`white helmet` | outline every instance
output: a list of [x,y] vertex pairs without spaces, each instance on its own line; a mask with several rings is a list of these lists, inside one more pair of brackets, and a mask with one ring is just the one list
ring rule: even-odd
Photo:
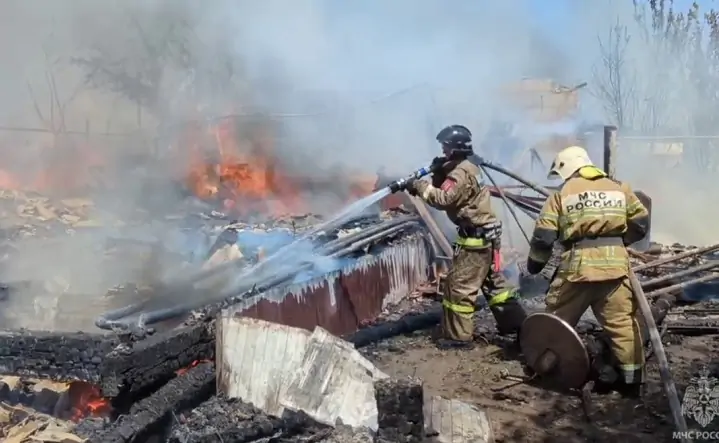
[[571,146],[564,149],[557,154],[552,164],[547,178],[550,179],[555,178],[558,176],[564,181],[565,181],[580,168],[588,166],[594,166],[587,152],[584,148],[577,146]]

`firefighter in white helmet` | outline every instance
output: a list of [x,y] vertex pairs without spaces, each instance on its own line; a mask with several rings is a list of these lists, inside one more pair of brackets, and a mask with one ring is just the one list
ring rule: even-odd
[[628,396],[638,396],[644,373],[643,343],[636,317],[636,308],[628,276],[630,268],[627,246],[640,240],[647,234],[650,214],[627,184],[616,181],[594,165],[585,149],[578,146],[571,146],[558,153],[550,169],[548,178],[559,178],[564,182],[561,188],[547,199],[537,220],[531,241],[527,269],[532,274],[540,273],[550,258],[556,241],[563,246],[560,264],[551,282],[546,298],[547,310],[574,326],[589,306],[608,335],[620,377],[613,388]]

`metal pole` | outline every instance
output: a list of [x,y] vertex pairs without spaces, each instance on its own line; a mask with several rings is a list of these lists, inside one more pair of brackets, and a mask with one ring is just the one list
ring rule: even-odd
[[616,164],[617,132],[617,127],[608,125],[604,126],[603,145],[603,168],[610,178],[614,178],[616,172],[615,168]]

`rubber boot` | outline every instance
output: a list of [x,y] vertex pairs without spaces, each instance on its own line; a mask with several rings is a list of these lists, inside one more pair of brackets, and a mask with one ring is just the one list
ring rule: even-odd
[[500,335],[518,334],[521,327],[527,315],[523,305],[516,299],[510,299],[503,303],[489,307],[495,319],[497,326]]
[[617,383],[615,390],[624,398],[629,399],[640,399],[642,395],[642,384],[638,383],[633,383],[629,384],[622,382]]
[[619,375],[613,366],[596,362],[594,362],[596,366],[597,376],[594,387],[594,392],[600,395],[607,395],[614,391],[619,382]]

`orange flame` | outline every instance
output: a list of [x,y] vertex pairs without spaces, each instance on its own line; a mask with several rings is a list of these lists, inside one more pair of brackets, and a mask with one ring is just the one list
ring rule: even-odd
[[[228,118],[207,126],[196,122],[187,124],[179,141],[173,144],[174,152],[169,154],[174,157],[167,164],[181,169],[175,171],[175,178],[180,178],[193,194],[202,199],[215,201],[223,206],[225,211],[237,216],[260,214],[274,216],[306,214],[311,211],[311,202],[303,200],[303,195],[310,195],[320,178],[290,174],[278,160],[272,128],[267,124],[261,122],[250,125],[240,125],[237,120]],[[118,186],[122,177],[111,177],[107,174],[114,169],[106,166],[114,164],[114,157],[121,153],[93,145],[89,140],[71,140],[59,135],[44,146],[36,157],[47,161],[40,169],[18,171],[0,166],[0,189],[71,194],[86,191],[98,185]],[[353,176],[338,170],[335,175],[339,178],[321,183],[325,189],[349,202],[372,192],[376,176],[357,175]],[[14,159],[13,151],[1,153],[7,159]],[[184,158],[187,162],[177,161],[177,157]]]
[[[275,216],[290,214],[296,215],[308,212],[309,205],[301,199],[302,190],[306,187],[305,179],[287,174],[280,167],[273,149],[274,141],[267,126],[258,125],[248,130],[248,134],[240,133],[236,121],[225,119],[209,127],[204,140],[211,139],[212,149],[207,149],[201,141],[202,137],[195,133],[188,137],[191,146],[190,169],[186,182],[189,189],[199,198],[221,201],[225,210],[241,216],[258,213]],[[345,194],[348,200],[353,200],[364,196],[372,192],[376,177],[359,176],[355,178],[343,176],[342,179],[348,183]]]
[[222,200],[225,209],[240,214],[248,214],[254,212],[268,213],[274,215],[294,212],[300,210],[297,187],[291,178],[281,175],[273,165],[272,140],[261,126],[255,130],[252,138],[241,138],[232,120],[227,119],[209,128],[216,149],[214,159],[201,154],[201,147],[197,142],[193,143],[190,161],[191,169],[187,179],[187,185],[194,194],[201,198]]
[[184,368],[181,368],[176,371],[175,372],[177,376],[180,376],[185,374],[191,369],[197,366],[202,363],[208,362],[211,360],[196,360],[191,363],[191,364]]
[[70,384],[69,395],[71,404],[70,411],[70,417],[72,421],[78,422],[84,418],[90,416],[100,417],[109,415],[112,410],[112,406],[108,400],[102,397],[100,389],[96,386],[90,383],[84,382],[74,382]]

